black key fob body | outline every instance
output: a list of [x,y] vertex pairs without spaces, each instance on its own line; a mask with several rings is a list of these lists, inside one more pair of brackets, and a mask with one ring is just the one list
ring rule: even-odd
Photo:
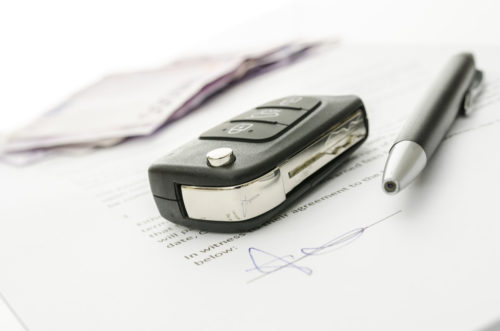
[[368,124],[362,100],[355,96],[291,96],[267,103],[245,112],[201,134],[199,138],[184,145],[168,154],[151,165],[149,169],[149,179],[154,199],[161,215],[172,222],[208,231],[225,232],[238,232],[251,230],[269,221],[327,176],[358,147],[366,140],[368,133]]

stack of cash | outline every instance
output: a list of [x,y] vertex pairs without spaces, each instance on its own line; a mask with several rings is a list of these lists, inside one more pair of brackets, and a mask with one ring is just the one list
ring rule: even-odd
[[170,122],[184,116],[198,107],[209,97],[246,77],[287,64],[320,44],[316,42],[294,42],[256,52],[224,55],[185,58],[158,69],[110,75],[70,97],[58,107],[41,116],[30,124],[12,133],[4,139],[0,146],[0,158],[4,161],[17,164],[29,163],[54,152],[113,146],[130,137],[150,135]]

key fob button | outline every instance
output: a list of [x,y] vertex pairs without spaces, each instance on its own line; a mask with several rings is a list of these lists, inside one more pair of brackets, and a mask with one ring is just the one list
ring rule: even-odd
[[299,110],[304,110],[308,111],[314,109],[320,102],[318,99],[310,97],[296,96],[290,96],[284,98],[278,99],[267,103],[256,108],[260,109],[265,108],[283,108]]
[[287,128],[287,125],[256,122],[226,122],[207,131],[200,136],[200,139],[215,139],[228,140],[251,141],[266,141],[278,136],[281,132]]
[[297,121],[308,112],[304,110],[295,110],[280,108],[265,108],[263,109],[253,109],[242,114],[232,119],[231,118],[231,122],[241,122],[245,121],[252,122],[254,121],[270,123],[277,123],[285,125],[290,125]]
[[229,165],[234,162],[235,158],[232,149],[227,147],[223,147],[215,149],[214,149],[208,152],[206,156],[208,164],[213,167],[220,167]]

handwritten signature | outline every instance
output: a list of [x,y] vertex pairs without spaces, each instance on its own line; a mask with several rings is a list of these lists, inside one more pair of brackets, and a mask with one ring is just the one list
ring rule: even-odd
[[311,275],[313,272],[311,268],[298,264],[308,257],[327,254],[346,246],[352,243],[361,237],[366,230],[400,213],[401,209],[367,226],[351,230],[332,239],[317,247],[308,247],[300,249],[301,255],[297,258],[291,254],[280,256],[270,253],[258,248],[252,247],[248,249],[249,256],[253,266],[252,268],[246,270],[247,272],[256,271],[262,274],[248,282],[253,281],[280,270],[287,268],[295,269],[307,275]]

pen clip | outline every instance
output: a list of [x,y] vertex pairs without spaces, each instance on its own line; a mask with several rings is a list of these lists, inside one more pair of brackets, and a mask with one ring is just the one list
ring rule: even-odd
[[463,109],[463,114],[467,116],[471,114],[475,109],[473,105],[478,96],[481,94],[483,85],[482,83],[483,77],[483,72],[476,69],[470,85],[464,96]]

